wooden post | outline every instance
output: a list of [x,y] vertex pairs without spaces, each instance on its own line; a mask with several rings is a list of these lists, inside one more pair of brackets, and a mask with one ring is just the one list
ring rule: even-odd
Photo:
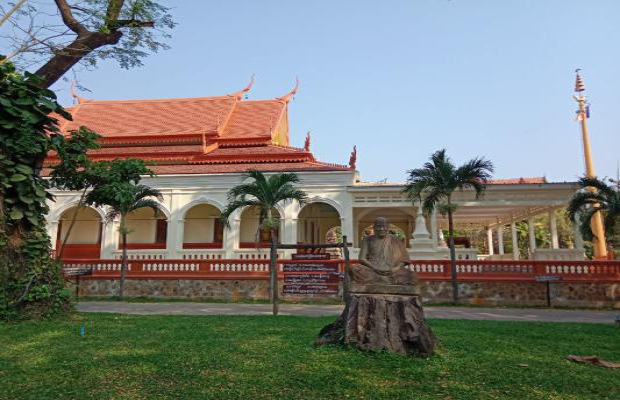
[[350,282],[349,281],[349,261],[350,259],[347,239],[347,235],[343,235],[343,241],[342,246],[343,244],[344,267],[343,288],[343,299],[346,304],[348,298]]
[[270,277],[271,295],[273,315],[277,316],[279,311],[278,286],[277,254],[277,246],[276,239],[273,234],[271,238],[270,259]]

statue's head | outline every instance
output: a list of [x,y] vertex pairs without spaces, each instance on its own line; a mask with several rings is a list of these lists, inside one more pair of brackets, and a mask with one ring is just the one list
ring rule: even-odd
[[375,236],[382,239],[386,237],[388,233],[389,228],[389,224],[386,218],[384,217],[377,217],[374,222],[374,223],[373,227]]

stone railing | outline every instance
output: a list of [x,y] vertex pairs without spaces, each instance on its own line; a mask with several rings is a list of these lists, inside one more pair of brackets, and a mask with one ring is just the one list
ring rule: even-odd
[[224,259],[226,254],[225,250],[221,249],[184,249],[178,251],[180,258],[184,260],[217,260]]
[[[459,281],[526,281],[535,282],[539,276],[553,276],[562,281],[600,282],[620,282],[620,262],[614,261],[488,261],[468,260],[470,261],[457,261],[457,276]],[[127,278],[132,279],[268,279],[269,271],[269,260],[261,259],[215,259],[211,260],[129,260]],[[90,279],[114,279],[119,277],[121,264],[119,260],[75,260],[64,264],[68,268],[93,268],[93,273]],[[409,267],[416,272],[421,280],[450,280],[450,260],[413,260]],[[282,277],[282,264],[296,261],[279,259],[279,276]],[[337,263],[342,271],[343,265],[342,260],[320,261],[322,262]]]

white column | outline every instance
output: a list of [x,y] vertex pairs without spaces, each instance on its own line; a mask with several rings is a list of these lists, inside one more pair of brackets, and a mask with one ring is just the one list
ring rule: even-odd
[[[184,231],[185,219],[179,219],[176,223],[176,247],[174,248],[174,258],[178,259],[182,258],[182,254],[184,239]],[[169,249],[169,255],[171,250],[173,249]],[[173,258],[171,255],[170,258]]]
[[240,233],[241,210],[236,210],[229,218],[229,226],[224,227],[223,238],[223,247],[225,251],[225,258],[228,259],[237,258],[236,251],[239,249]]
[[118,231],[119,221],[115,220],[114,221],[104,222],[104,226],[103,230],[104,234],[102,238],[101,252],[100,259],[115,259],[115,251],[117,248]]
[[[573,224],[574,228],[575,242],[575,249],[583,251],[584,249],[584,242],[582,234],[578,223],[574,223],[576,224]],[[577,221],[579,221],[579,218],[577,218]]]
[[503,225],[499,225],[497,228],[498,244],[498,253],[499,255],[503,255],[504,253],[503,234]]
[[439,246],[438,228],[437,215],[437,211],[434,209],[430,217],[430,221],[431,227],[430,229],[431,233],[431,237],[434,242],[435,246]]
[[557,228],[557,219],[556,215],[555,210],[550,210],[549,213],[550,230],[551,234],[551,248],[554,249],[559,249],[558,233]]
[[535,216],[530,216],[527,221],[528,225],[528,235],[529,243],[530,257],[535,252],[536,248],[535,222],[534,217]]
[[51,242],[51,246],[52,250],[56,250],[57,239],[58,231],[58,221],[48,221],[46,226],[48,235],[50,236]]
[[490,228],[488,228],[487,231],[487,239],[488,253],[489,255],[493,255],[494,254],[493,237],[493,230]]
[[519,260],[519,255],[518,240],[516,227],[516,223],[514,221],[512,222],[511,223],[511,237],[512,241],[513,257],[514,260]]

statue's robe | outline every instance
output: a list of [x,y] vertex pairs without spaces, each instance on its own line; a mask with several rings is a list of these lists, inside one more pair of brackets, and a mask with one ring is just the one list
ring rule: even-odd
[[[360,264],[354,264],[350,266],[349,271],[351,279],[354,283],[365,284],[379,284],[408,285],[417,283],[417,274],[407,268],[410,261],[410,257],[404,244],[400,239],[388,234],[385,238],[381,239],[376,236],[368,236],[363,239],[359,257]],[[363,264],[365,263],[370,264],[373,268]]]

